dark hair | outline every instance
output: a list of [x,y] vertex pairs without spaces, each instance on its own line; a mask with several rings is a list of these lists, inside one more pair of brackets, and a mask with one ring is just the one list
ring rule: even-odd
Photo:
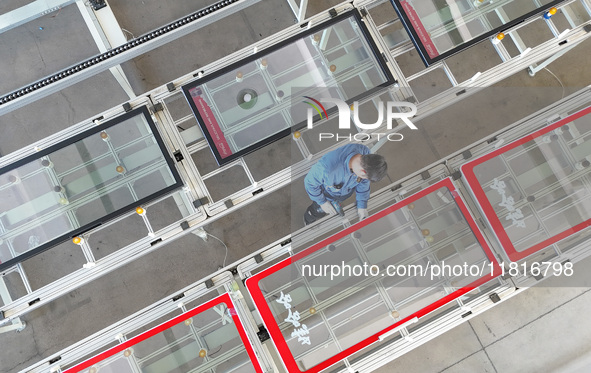
[[369,180],[373,182],[379,181],[386,176],[387,172],[387,163],[384,157],[380,155],[376,154],[366,154],[361,156],[361,166],[365,171]]

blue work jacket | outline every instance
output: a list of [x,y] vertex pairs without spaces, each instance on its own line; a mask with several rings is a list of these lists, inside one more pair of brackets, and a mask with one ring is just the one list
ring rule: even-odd
[[348,198],[355,190],[356,194],[357,208],[367,208],[367,204],[370,194],[370,181],[366,179],[362,179],[358,182],[358,177],[353,173],[349,167],[349,163],[352,157],[357,154],[365,155],[370,153],[370,149],[366,146],[359,144],[348,144],[332,151],[323,156],[310,170],[305,179],[305,188],[312,201],[316,202],[320,205],[330,200],[337,201],[342,201]]

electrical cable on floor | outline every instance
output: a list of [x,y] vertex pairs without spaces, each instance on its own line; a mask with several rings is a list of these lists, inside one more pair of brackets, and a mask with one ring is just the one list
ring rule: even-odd
[[222,240],[215,236],[209,233],[207,233],[207,235],[217,240],[223,244],[225,248],[225,255],[223,263],[222,268],[225,268],[226,267],[226,263],[228,252],[228,248],[224,242]]
[[[121,30],[129,34],[130,36],[131,34],[132,39],[136,39],[136,36],[135,38],[134,34],[127,30],[123,28],[121,28]],[[128,42],[130,39],[125,38],[127,39]]]
[[391,185],[393,182],[391,178],[387,172],[386,175],[388,178],[390,182]]
[[63,8],[61,7],[59,7],[58,12],[54,15],[50,17],[53,18],[54,18],[58,16]]
[[558,81],[561,86],[563,90],[562,97],[561,99],[565,97],[566,90],[564,85],[560,79],[550,70],[548,68],[544,68],[544,70],[546,70]]

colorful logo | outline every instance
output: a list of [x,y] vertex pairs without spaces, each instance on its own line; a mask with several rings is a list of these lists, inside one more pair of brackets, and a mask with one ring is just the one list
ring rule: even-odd
[[[322,115],[322,113],[323,112],[325,116],[326,119],[328,119],[328,116],[326,111],[323,105],[317,100],[311,97],[307,96],[303,96],[303,97],[312,101],[318,105],[319,106],[314,105],[314,104],[307,101],[302,101],[305,103],[311,106],[317,111],[320,116],[321,119],[324,119]],[[321,113],[320,108],[322,109],[322,112]]]

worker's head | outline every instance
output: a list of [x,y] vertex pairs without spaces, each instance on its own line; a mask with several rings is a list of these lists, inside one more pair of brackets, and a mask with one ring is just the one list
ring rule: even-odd
[[359,177],[363,179],[368,179],[373,182],[379,181],[386,176],[387,170],[387,163],[384,157],[380,155],[376,154],[366,154],[361,156],[354,159],[358,162],[352,162],[352,169],[355,174]]

